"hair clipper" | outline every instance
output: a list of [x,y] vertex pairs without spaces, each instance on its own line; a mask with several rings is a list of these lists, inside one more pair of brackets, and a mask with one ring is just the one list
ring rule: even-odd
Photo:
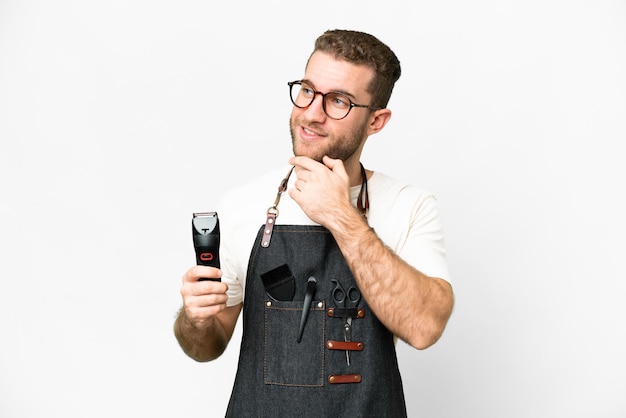
[[[219,221],[217,212],[202,212],[200,213],[193,213],[192,226],[193,241],[196,255],[196,261],[198,265],[209,266],[220,268],[219,254],[220,238]],[[207,280],[220,281],[220,278],[200,278],[200,280]]]

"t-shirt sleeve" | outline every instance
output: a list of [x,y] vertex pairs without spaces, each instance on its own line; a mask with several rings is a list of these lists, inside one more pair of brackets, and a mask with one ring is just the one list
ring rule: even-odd
[[227,306],[234,306],[243,302],[243,286],[240,277],[239,255],[240,249],[237,248],[237,237],[236,232],[238,228],[237,223],[238,212],[240,206],[237,201],[233,198],[233,193],[227,193],[222,199],[218,205],[217,210],[220,217],[220,267],[222,271],[222,276],[221,281],[229,286],[227,292],[228,297]]
[[431,194],[426,194],[418,199],[415,204],[407,236],[403,246],[399,253],[402,258],[421,272],[429,276],[443,279],[450,282],[450,277],[447,265],[443,225],[436,198]]

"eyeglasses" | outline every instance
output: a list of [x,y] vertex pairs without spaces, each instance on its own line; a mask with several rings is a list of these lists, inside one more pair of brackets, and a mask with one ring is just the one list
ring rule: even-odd
[[288,82],[290,90],[290,97],[293,104],[299,108],[307,108],[312,104],[318,94],[322,96],[322,107],[326,115],[332,119],[337,120],[345,119],[353,107],[366,108],[372,110],[378,110],[382,107],[375,107],[367,105],[355,104],[351,100],[346,94],[335,92],[322,93],[314,89],[310,84],[305,81],[300,80],[296,81]]

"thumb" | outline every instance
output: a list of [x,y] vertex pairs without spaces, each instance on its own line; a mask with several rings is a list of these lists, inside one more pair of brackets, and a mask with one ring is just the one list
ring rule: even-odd
[[328,168],[336,174],[341,175],[339,176],[346,177],[347,175],[347,171],[346,173],[345,167],[342,160],[340,159],[334,159],[327,156],[324,156],[322,161],[327,168]]

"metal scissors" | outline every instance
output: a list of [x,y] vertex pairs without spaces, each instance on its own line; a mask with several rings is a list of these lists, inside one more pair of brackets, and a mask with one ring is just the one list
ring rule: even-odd
[[[356,308],[361,298],[361,294],[357,287],[351,285],[346,291],[338,280],[333,279],[330,281],[336,284],[331,294],[336,306],[346,308]],[[347,342],[351,341],[351,333],[352,317],[349,316],[344,319],[344,340]],[[346,358],[348,367],[350,364],[350,354],[349,350],[346,350]]]

